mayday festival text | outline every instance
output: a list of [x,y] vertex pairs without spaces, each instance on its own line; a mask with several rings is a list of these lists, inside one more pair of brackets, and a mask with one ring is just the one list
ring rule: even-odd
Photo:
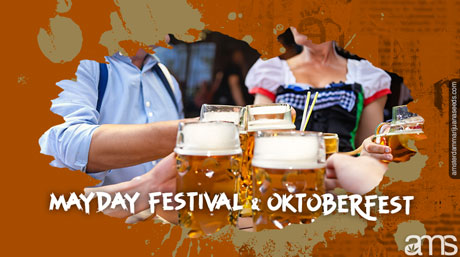
[[[282,195],[275,193],[264,203],[272,211],[278,211],[295,213],[306,212],[304,211],[315,212],[322,208],[322,214],[326,216],[336,211],[339,213],[349,213],[353,216],[358,215],[367,220],[376,221],[376,214],[394,214],[400,212],[403,208],[406,215],[410,215],[410,206],[413,196],[396,196],[392,197],[386,196],[369,195],[363,196],[355,194],[349,195],[334,195],[329,193],[321,195],[292,194]],[[234,194],[233,197],[228,198],[224,193],[211,196],[206,193],[191,192],[174,194],[170,193],[153,192],[149,194],[149,201],[150,211],[154,214],[156,206],[161,205],[162,209],[167,211],[178,210],[187,207],[190,211],[207,209],[211,212],[224,208],[234,211],[240,210],[244,207],[238,204],[238,194]],[[129,211],[132,215],[143,210],[135,210],[135,203],[140,195],[138,192],[132,195],[119,193],[113,195],[103,192],[92,192],[87,195],[71,193],[67,200],[62,194],[57,199],[53,192],[50,200],[49,211],[62,209],[66,211],[73,207],[88,214],[90,213],[90,202],[97,199],[98,212],[103,211],[108,208],[112,209],[119,208]],[[252,205],[252,210],[259,211],[260,200],[253,198]],[[297,204],[291,204],[293,199]]]

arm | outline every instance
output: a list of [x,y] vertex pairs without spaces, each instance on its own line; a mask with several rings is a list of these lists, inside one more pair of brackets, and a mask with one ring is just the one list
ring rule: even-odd
[[351,193],[362,194],[366,194],[377,186],[381,181],[387,169],[387,165],[380,162],[370,157],[365,156],[359,157],[353,157],[342,154],[334,154],[327,160],[326,169],[326,177],[325,182],[327,191],[332,191],[335,187],[340,187]]
[[88,157],[87,172],[95,172],[118,168],[131,166],[161,158],[172,152],[176,143],[177,129],[179,121],[166,121],[147,124],[119,125],[114,125],[110,124],[102,125],[94,131],[91,141]]
[[387,95],[379,98],[365,107],[362,114],[356,140],[356,145],[359,145],[362,139],[362,147],[361,155],[366,156],[370,156],[379,160],[391,161],[393,157],[391,153],[391,148],[388,146],[378,144],[373,142],[372,140],[375,133],[375,129],[383,120],[383,109],[386,101]]
[[57,99],[53,100],[51,110],[65,119],[64,123],[54,126],[44,133],[40,139],[41,153],[53,156],[55,160],[50,164],[57,167],[66,167],[70,169],[94,172],[127,166],[157,159],[166,155],[171,151],[174,145],[178,121],[136,125],[98,125],[99,119],[99,114],[96,110],[97,94],[97,88],[99,68],[97,62],[87,61],[82,61],[77,71],[77,81],[62,81],[56,84],[64,89]]
[[355,141],[355,145],[360,146],[364,140],[375,133],[375,129],[383,120],[383,110],[386,102],[387,96],[383,96],[365,106],[362,112],[356,138]]
[[230,75],[228,79],[228,81],[233,99],[236,105],[241,106],[245,106],[246,104],[243,97],[243,92],[242,94],[239,78],[237,75]]

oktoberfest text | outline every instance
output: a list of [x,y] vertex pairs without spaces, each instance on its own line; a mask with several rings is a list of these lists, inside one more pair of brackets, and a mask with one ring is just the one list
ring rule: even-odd
[[[325,216],[337,211],[339,213],[349,213],[353,216],[358,215],[367,220],[376,221],[376,214],[394,214],[404,210],[405,215],[410,215],[410,205],[415,196],[396,196],[392,197],[386,196],[369,195],[363,196],[355,194],[349,195],[335,195],[328,193],[321,195],[316,194],[308,195],[304,193],[294,194],[281,194],[273,193],[264,203],[259,199],[252,199],[252,209],[258,211],[262,205],[272,211],[278,211],[295,213],[310,212],[315,212],[321,209]],[[213,195],[205,193],[190,192],[173,194],[172,193],[153,192],[149,194],[148,200],[151,212],[154,213],[156,208],[160,206],[163,210],[168,211],[179,210],[186,207],[189,211],[200,210],[208,210],[211,212],[224,208],[230,211],[239,211],[244,207],[238,204],[238,194],[228,197],[225,193]],[[121,208],[134,214],[140,211],[135,209],[135,204],[141,194],[137,192],[132,195],[119,193],[111,194],[103,192],[92,192],[86,195],[82,194],[71,193],[67,199],[62,195],[56,197],[53,192],[51,195],[49,209],[50,211],[63,209],[65,211],[75,208],[88,214],[90,213],[90,204],[92,201],[97,202],[97,211],[103,211],[109,209]]]

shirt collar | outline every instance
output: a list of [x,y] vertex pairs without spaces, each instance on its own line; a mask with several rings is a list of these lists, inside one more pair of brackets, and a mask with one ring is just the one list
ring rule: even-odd
[[[156,55],[152,54],[148,54],[145,61],[143,66],[142,71],[150,69],[157,63],[159,62],[159,58]],[[113,57],[121,61],[130,65],[133,65],[130,57],[128,56],[123,55],[121,52],[118,52],[114,54]]]

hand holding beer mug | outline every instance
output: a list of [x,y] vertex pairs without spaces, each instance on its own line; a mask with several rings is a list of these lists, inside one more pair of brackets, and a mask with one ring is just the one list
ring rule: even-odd
[[[175,150],[177,157],[177,168],[176,193],[184,193],[184,196],[188,192],[207,193],[212,199],[215,195],[219,195],[225,193],[228,199],[232,199],[234,194],[237,193],[237,180],[240,172],[241,152],[238,129],[233,123],[225,122],[195,122],[191,123],[180,123],[178,132],[177,143]],[[188,235],[191,237],[198,237],[205,234],[210,234],[215,232],[227,225],[234,225],[238,215],[224,207],[211,212],[206,207],[200,210],[197,201],[194,200],[193,211],[189,205],[179,211],[179,221],[180,225],[190,229]]]
[[381,145],[390,146],[393,157],[392,162],[404,162],[409,160],[418,151],[410,144],[420,140],[427,139],[423,131],[424,119],[419,115],[409,112],[406,106],[395,106],[393,109],[393,118],[391,123],[383,123],[377,128],[377,132],[374,142]]
[[[256,231],[267,229],[281,229],[291,224],[303,224],[312,222],[321,214],[321,210],[314,212],[307,211],[307,208],[302,208],[302,212],[298,213],[294,213],[289,210],[283,212],[280,210],[273,211],[268,208],[267,201],[275,192],[280,195],[287,194],[307,194],[305,199],[315,193],[320,195],[325,193],[324,177],[325,171],[325,148],[322,133],[318,132],[282,131],[259,131],[256,136],[255,140],[254,155],[252,162],[254,173],[254,197],[260,199],[260,203],[258,206],[261,210],[255,212],[253,219]],[[298,206],[299,199],[295,197],[289,202],[294,206]]]

